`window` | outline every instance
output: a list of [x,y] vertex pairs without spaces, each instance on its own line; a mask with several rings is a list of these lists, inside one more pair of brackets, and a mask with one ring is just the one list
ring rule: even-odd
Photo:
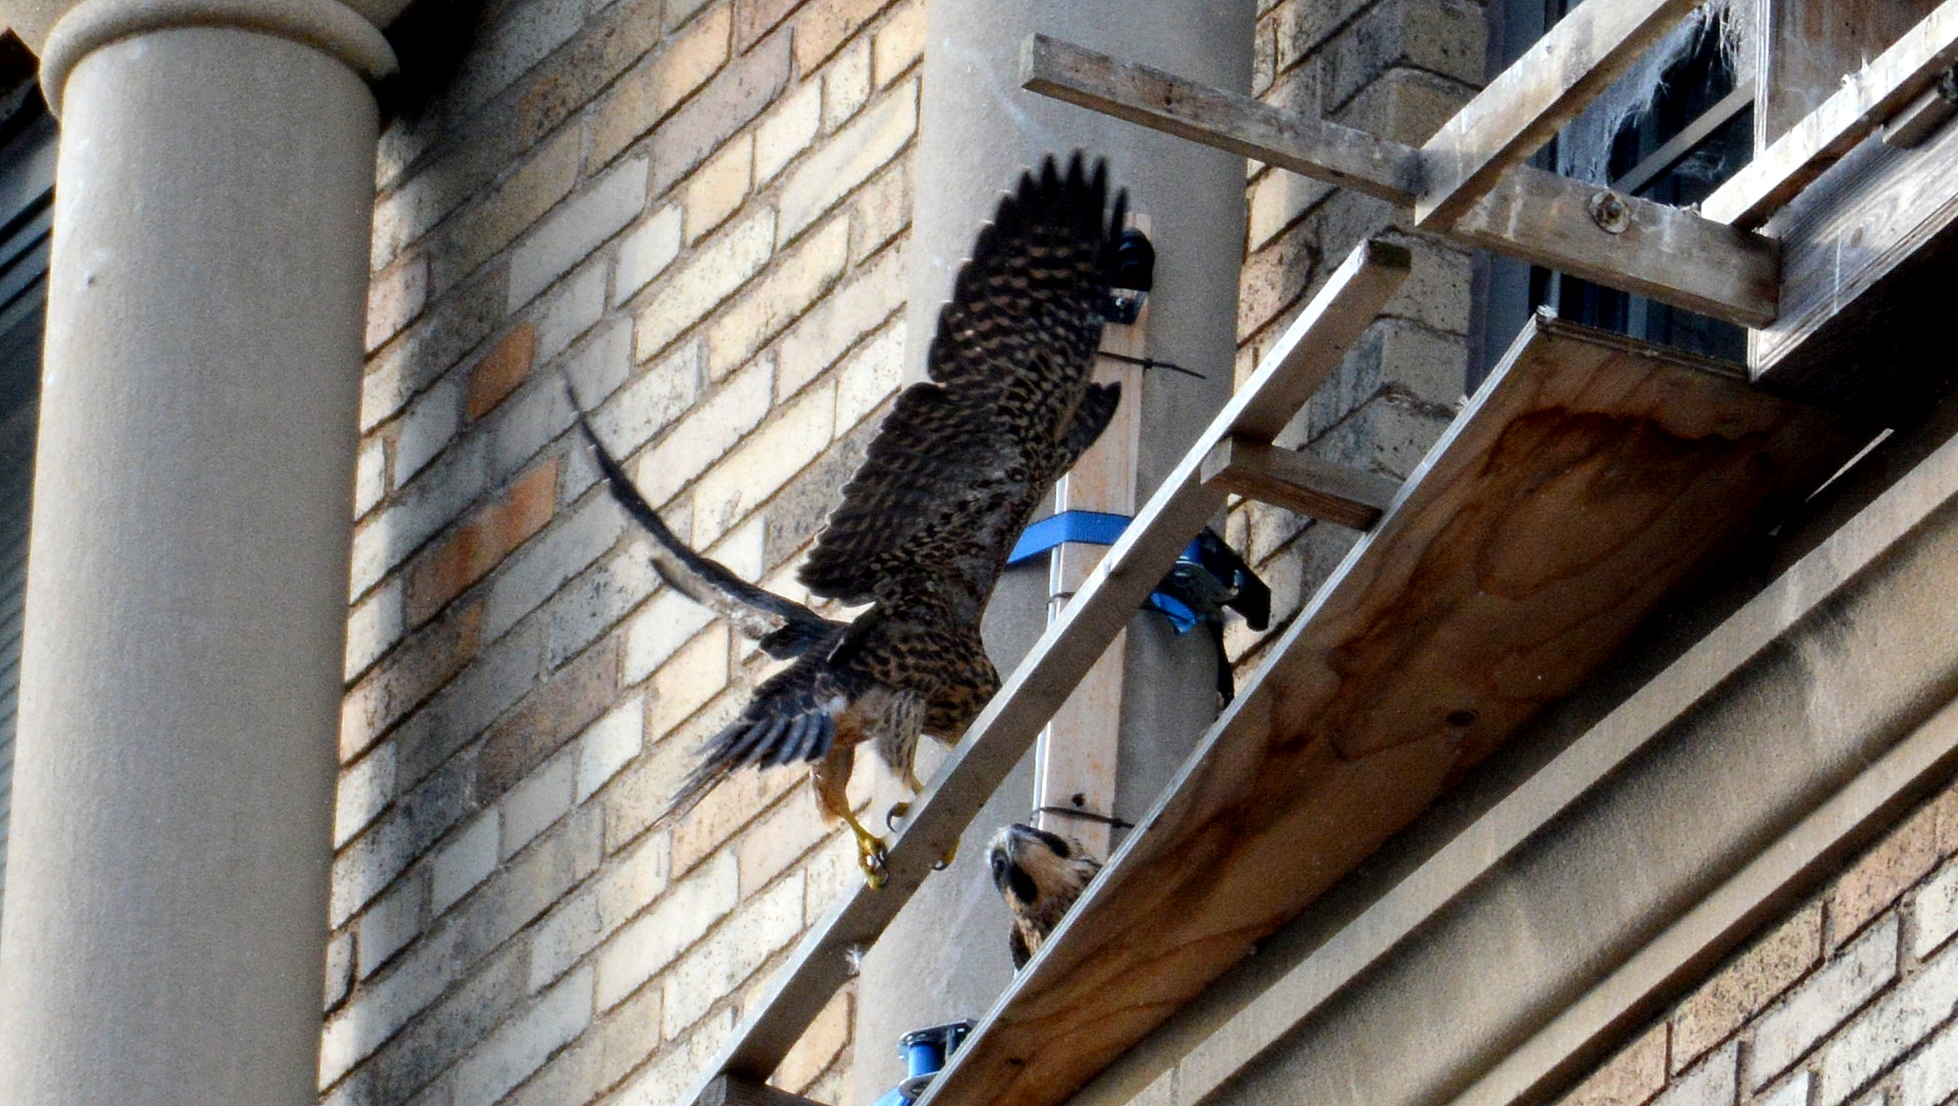
[[[1745,55],[1746,4],[1731,1],[1711,4],[1655,47],[1646,60],[1568,127],[1535,160],[1540,167],[1673,206],[1696,205],[1752,158],[1754,79]],[[1473,385],[1497,362],[1531,311],[1547,305],[1571,321],[1729,360],[1746,360],[1745,329],[1523,263],[1497,258],[1489,262],[1479,279],[1484,310]],[[1511,63],[1579,0],[1507,0],[1493,7],[1492,73]]]

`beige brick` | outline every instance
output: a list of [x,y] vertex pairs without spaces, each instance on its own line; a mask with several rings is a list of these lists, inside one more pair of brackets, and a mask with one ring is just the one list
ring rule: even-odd
[[457,674],[476,656],[481,643],[481,608],[479,604],[466,607],[413,636],[403,648],[357,683],[343,699],[341,713],[340,752],[342,763],[351,762],[379,736]]
[[510,256],[507,305],[513,311],[529,301],[597,248],[600,244],[633,222],[645,207],[647,196],[647,162],[637,157],[618,164],[590,184],[583,192],[558,207]]
[[509,129],[509,140],[517,146],[530,146],[588,105],[622,73],[661,41],[660,0],[618,0],[592,9],[594,13],[578,36],[563,49],[554,53],[524,79],[514,105],[515,125]]
[[833,997],[781,1061],[769,1080],[771,1084],[794,1093],[804,1092],[849,1045],[852,1026],[853,995],[845,989]]
[[871,43],[866,39],[859,39],[836,56],[823,68],[823,131],[834,131],[857,113],[868,100],[871,90]]
[[910,224],[912,201],[907,161],[909,154],[904,154],[860,191],[851,208],[852,236],[851,263],[861,264],[893,242]]
[[1680,1005],[1673,1018],[1673,1068],[1682,1069],[1731,1035],[1815,966],[1822,957],[1822,912],[1819,904],[1813,904],[1754,944]]
[[907,146],[917,126],[917,82],[911,79],[895,87],[879,101],[820,146],[784,182],[779,202],[778,238],[782,241],[790,241],[895,157]]
[[900,318],[880,332],[851,355],[837,370],[836,422],[840,433],[844,433],[868,416],[897,391],[902,371],[906,329],[904,321]]
[[801,4],[803,0],[737,0],[735,7],[736,50],[743,51],[749,49]]
[[683,1101],[686,1091],[703,1075],[735,1027],[735,1015],[733,1009],[727,1009],[696,1024],[685,1040],[674,1044],[628,1083],[607,1106],[670,1106]]
[[1839,879],[1829,898],[1831,941],[1838,946],[1848,940],[1936,866],[1939,858],[1937,830],[1938,807],[1928,803],[1858,860],[1852,868]]
[[330,1012],[339,1006],[349,993],[353,980],[354,950],[353,933],[349,930],[340,932],[330,940],[327,949],[324,981],[322,1011]]
[[[530,991],[541,990],[569,970],[623,924],[667,894],[670,835],[653,833],[612,861],[588,886],[556,906],[533,931],[528,974]],[[681,891],[680,898],[695,894],[691,891]]]
[[386,585],[359,601],[349,615],[344,666],[344,678],[350,683],[360,676],[400,640],[405,627],[404,612],[404,583],[397,577]]
[[638,464],[634,482],[650,503],[663,504],[736,445],[768,415],[771,405],[773,365],[764,360],[730,377],[705,400],[673,426]]
[[[740,713],[748,699],[746,687],[738,685],[726,688],[682,727],[656,737],[645,755],[630,765],[612,785],[603,806],[607,847],[616,850],[640,838],[651,825],[668,814],[678,782],[696,765],[696,749]],[[688,852],[682,865],[679,845],[687,829],[689,816],[674,817],[670,829],[674,844],[674,873],[683,874],[701,859],[699,851]],[[713,804],[713,790],[695,810]]]
[[1654,1100],[1655,1106],[1732,1106],[1737,1101],[1738,1087],[1737,1069],[1738,1059],[1738,1045],[1729,1045],[1705,1059],[1699,1066],[1680,1077],[1664,1092]]
[[431,914],[438,916],[489,877],[498,864],[500,835],[499,812],[493,809],[477,818],[456,835],[435,854],[432,864],[431,895]]
[[644,744],[645,705],[643,697],[634,695],[591,726],[581,735],[575,797],[578,802],[584,802],[608,782],[628,763],[642,751]]
[[[789,790],[803,786],[808,774],[802,765],[738,772],[712,790],[689,812],[675,823],[673,830],[673,863],[675,872],[684,872],[707,857],[718,855],[735,832],[755,819],[757,815]],[[745,694],[731,698],[746,700]]]
[[736,850],[740,873],[740,887],[743,898],[752,895],[824,841],[830,832],[816,809],[812,789],[800,788],[791,791],[787,800],[741,834]]
[[1938,957],[1875,1002],[1823,1046],[1819,1052],[1817,1106],[1838,1106],[1860,1091],[1958,1013],[1958,955],[1948,954]]
[[1913,951],[1918,958],[1927,958],[1958,931],[1958,863],[1949,863],[1917,893],[1913,905],[1915,928]]
[[654,160],[653,180],[656,193],[665,191],[719,149],[734,135],[774,103],[789,81],[791,71],[788,36],[777,34],[733,61],[701,91],[658,127],[657,140],[646,144]]
[[458,1065],[453,1086],[453,1106],[490,1106],[537,1070],[554,1051],[573,1040],[589,1025],[592,1015],[593,973],[587,969],[571,975],[522,1014],[505,1023],[479,1045]]
[[663,988],[662,1030],[668,1039],[679,1037],[721,997],[730,994],[774,953],[794,939],[801,931],[804,887],[800,872],[795,874],[749,900],[668,973]]
[[[471,271],[500,251],[572,191],[577,179],[581,146],[578,134],[569,131],[556,136],[485,198],[454,218],[443,235],[449,247],[443,264],[457,277]],[[443,283],[453,283],[454,276]]]
[[715,623],[674,654],[654,676],[652,686],[656,697],[648,725],[651,733],[664,734],[706,704],[727,683],[729,642],[727,626]]
[[822,300],[789,330],[778,347],[778,402],[796,393],[835,363],[846,351],[904,307],[906,296],[905,250],[899,247],[880,255]]
[[1958,856],[1958,786],[1952,786],[1936,799],[1934,804],[1938,811],[1939,841],[1940,852],[1947,857]]
[[845,894],[862,885],[864,877],[859,864],[852,835],[846,832],[834,834],[806,865],[807,890],[805,900],[805,916],[815,918],[820,916]]
[[578,757],[569,753],[554,757],[510,790],[500,803],[502,834],[500,853],[506,861],[570,811],[574,802],[574,788]]
[[636,684],[648,676],[713,620],[713,614],[697,602],[669,587],[657,595],[628,625],[624,681],[629,685]]
[[1785,1001],[1756,1021],[1750,1064],[1749,1088],[1757,1091],[1777,1077],[1897,977],[1898,967],[1898,926],[1896,914],[1889,914],[1788,996]]
[[875,31],[873,41],[873,66],[874,82],[878,88],[886,87],[920,61],[923,55],[926,27],[925,3],[921,0],[909,0],[893,12],[883,25]]
[[623,388],[594,415],[593,424],[616,457],[629,457],[689,408],[698,397],[705,374],[705,344],[692,342],[683,344],[648,369],[637,380]]
[[671,885],[650,909],[608,941],[596,959],[596,996],[599,1009],[611,1009],[684,953],[740,902],[735,858],[723,854],[688,878]]
[[1333,186],[1276,168],[1268,170],[1250,186],[1248,200],[1248,241],[1251,249],[1256,250],[1268,243],[1334,191]]
[[666,205],[621,240],[613,300],[615,306],[626,302],[676,259],[683,243],[684,210],[679,205]]
[[351,767],[341,772],[336,789],[335,817],[332,839],[335,848],[340,847],[366,827],[395,796],[397,756],[394,744],[382,744]]
[[744,363],[837,283],[846,268],[849,251],[849,224],[846,218],[835,218],[772,263],[751,290],[713,321],[707,332],[710,375],[717,378]]
[[374,277],[369,287],[364,348],[371,353],[396,334],[420,313],[427,300],[429,288],[429,268],[425,257],[413,256],[397,263]]
[[738,209],[746,198],[753,179],[753,135],[743,135],[714,155],[689,179],[684,196],[685,213],[685,241],[690,245],[720,225]]
[[375,436],[364,441],[357,457],[355,479],[354,518],[359,519],[371,512],[386,496],[388,489],[388,476],[386,458],[386,442]]
[[784,97],[760,124],[755,132],[755,178],[758,185],[771,181],[784,167],[806,149],[819,133],[822,125],[822,84],[820,80],[808,80]]
[[1640,1106],[1665,1088],[1667,1072],[1667,1036],[1665,1023],[1661,1023],[1649,1030],[1604,1064],[1564,1098],[1562,1106]]
[[835,385],[827,381],[808,389],[732,453],[700,479],[695,490],[691,540],[696,547],[709,545],[784,485],[823,451],[830,441],[834,427]]
[[888,0],[831,0],[806,8],[796,25],[795,52],[799,71],[809,73],[826,60],[884,7]]
[[1936,1106],[1958,1094],[1958,1022],[1954,1022],[1902,1069],[1895,1106]]
[[664,49],[652,55],[624,76],[598,104],[590,120],[593,165],[606,164],[666,116],[717,73],[727,60],[731,17],[728,7],[722,4],[691,26]]
[[642,361],[656,355],[761,270],[773,251],[774,213],[765,209],[720,231],[658,287],[652,299],[637,317],[635,329],[635,358]]

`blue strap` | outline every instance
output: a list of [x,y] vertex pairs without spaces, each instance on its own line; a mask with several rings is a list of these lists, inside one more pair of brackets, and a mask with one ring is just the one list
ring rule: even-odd
[[[1083,510],[1068,510],[1036,521],[1025,530],[1009,555],[1008,565],[1018,564],[1052,550],[1062,544],[1070,542],[1111,546],[1117,541],[1131,519],[1126,515]],[[1179,600],[1158,591],[1151,594],[1145,605],[1165,615],[1179,634],[1187,633],[1201,622],[1196,613]],[[1194,538],[1179,559],[1196,562],[1199,544]]]

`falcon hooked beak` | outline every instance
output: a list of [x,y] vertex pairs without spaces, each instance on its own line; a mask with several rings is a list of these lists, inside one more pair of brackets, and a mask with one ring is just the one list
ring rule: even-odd
[[992,878],[1013,917],[1014,927],[1008,938],[1016,970],[1025,966],[1103,865],[1085,852],[1079,842],[1016,822],[999,830],[988,847]]

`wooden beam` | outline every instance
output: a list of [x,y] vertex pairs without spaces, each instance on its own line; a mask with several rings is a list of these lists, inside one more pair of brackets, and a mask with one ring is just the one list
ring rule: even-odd
[[1752,231],[1721,225],[1685,210],[1602,189],[1527,166],[1514,168],[1451,232],[1459,241],[1750,328],[1771,324],[1779,315],[1780,263],[1778,243]]
[[722,1074],[710,1079],[702,1089],[697,1099],[697,1106],[821,1106],[811,1100],[763,1083],[732,1075]]
[[1203,486],[1197,476],[1202,459],[1217,442],[1236,432],[1273,437],[1326,378],[1409,274],[1412,254],[1402,246],[1365,241],[1340,265],[1141,511],[941,765],[887,854],[888,884],[874,890],[857,881],[830,907],[756,999],[704,1079],[683,1102],[698,1103],[712,1077],[723,1073],[764,1080],[854,971],[853,958],[876,940],[1028,749],[1039,731],[1134,613],[1188,543],[1224,502],[1224,494]]
[[1945,73],[1933,86],[1885,124],[1882,131],[1882,141],[1895,149],[1914,149],[1922,145],[1958,113],[1958,69]]
[[1416,223],[1424,229],[1445,230],[1463,217],[1506,171],[1525,162],[1703,0],[1592,0],[1576,7],[1444,124],[1422,148],[1423,189],[1415,205]]
[[1537,316],[1515,348],[1423,461],[1380,523],[1367,533],[1275,644],[1246,688],[1198,744],[1176,779],[931,1087],[919,1106],[1058,1106],[1358,864],[1536,714],[1595,674],[1656,606],[1755,527],[1803,499],[1868,438],[1840,419],[1754,388],[1729,367]]
[[1635,195],[1682,161],[1717,132],[1754,104],[1756,96],[1754,87],[1749,83],[1737,88],[1703,113],[1623,176],[1611,182],[1613,190],[1625,194]]
[[1040,94],[1196,142],[1229,151],[1402,206],[1411,206],[1417,193],[1420,168],[1418,150],[1338,123],[1290,113],[1239,95],[1183,79],[1163,71],[1114,58],[1037,33],[1022,47],[1022,86]]
[[[1447,233],[1464,242],[1750,328],[1765,325],[1777,316],[1779,259],[1774,241],[1661,204],[1598,189],[1527,166],[1515,166]],[[1334,124],[1300,117],[1257,101],[1040,36],[1031,37],[1023,57],[1025,84],[1033,91],[1411,207],[1417,150]],[[1610,217],[1602,221],[1592,214],[1593,200]]]
[[1886,122],[1931,88],[1958,62],[1958,0],[1948,0],[1870,63],[1845,78],[1837,91],[1715,191],[1701,205],[1702,214],[1715,221],[1749,229],[1762,225],[1773,213]]
[[1204,459],[1200,476],[1204,485],[1282,507],[1293,512],[1359,530],[1370,529],[1390,503],[1401,485],[1387,478],[1240,435],[1219,442]]

